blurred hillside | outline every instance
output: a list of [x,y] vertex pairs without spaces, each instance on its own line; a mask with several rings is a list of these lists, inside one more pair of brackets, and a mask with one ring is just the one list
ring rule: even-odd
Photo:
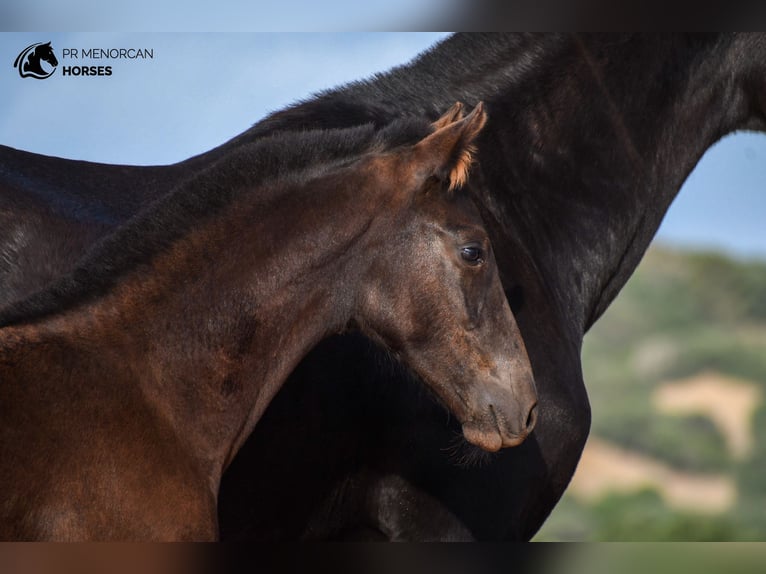
[[583,352],[585,379],[593,411],[591,436],[577,472],[565,496],[535,540],[766,540],[766,305],[766,263],[736,261],[717,254],[679,252],[653,246],[616,301],[586,337]]

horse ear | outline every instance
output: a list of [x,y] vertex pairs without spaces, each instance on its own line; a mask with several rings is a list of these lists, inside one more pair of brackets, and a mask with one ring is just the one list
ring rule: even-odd
[[[475,151],[473,143],[487,121],[487,115],[484,109],[483,103],[479,102],[471,113],[464,118],[448,123],[416,144],[414,150],[419,174],[425,178],[433,176],[449,181],[449,189],[453,190],[465,184]],[[456,110],[454,105],[446,114],[458,112],[462,115],[462,110]]]
[[463,119],[464,115],[463,111],[464,107],[462,103],[458,101],[452,106],[438,119],[431,124],[435,131],[441,129],[454,122]]

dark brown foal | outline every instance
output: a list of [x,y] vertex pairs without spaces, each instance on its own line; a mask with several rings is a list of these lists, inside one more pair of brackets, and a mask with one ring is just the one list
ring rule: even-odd
[[[462,423],[466,439],[490,451],[521,443],[534,426],[536,394],[526,351],[502,289],[488,237],[473,202],[459,190],[471,164],[472,143],[487,119],[481,104],[465,119],[457,106],[429,129],[408,124],[378,134],[359,128],[315,134],[285,134],[239,151],[190,181],[100,244],[74,273],[0,318],[0,513],[0,537],[6,539],[109,540],[209,540],[217,537],[216,500],[221,475],[293,368],[323,337],[354,328],[377,340],[414,371]],[[320,159],[305,159],[309,149]]]

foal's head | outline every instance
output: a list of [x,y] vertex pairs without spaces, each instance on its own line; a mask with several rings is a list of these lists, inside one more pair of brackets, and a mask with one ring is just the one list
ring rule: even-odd
[[421,377],[462,423],[465,439],[489,452],[520,444],[532,430],[536,419],[536,391],[525,347],[501,285],[492,248],[480,216],[470,197],[460,190],[471,162],[472,144],[487,120],[481,103],[464,119],[458,105],[434,124],[436,130],[415,145],[367,160],[367,167],[379,175],[378,184],[385,188],[396,205],[393,218],[377,243],[354,318],[363,330],[379,339]]

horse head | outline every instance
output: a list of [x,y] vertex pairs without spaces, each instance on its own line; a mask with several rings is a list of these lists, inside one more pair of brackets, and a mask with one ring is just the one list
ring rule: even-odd
[[51,42],[44,43],[46,44],[41,44],[35,49],[34,54],[35,58],[42,60],[54,67],[58,65],[58,61],[52,49]]
[[377,248],[384,253],[371,264],[358,319],[364,330],[379,339],[421,377],[461,423],[466,440],[490,452],[522,443],[535,425],[537,398],[531,366],[517,325],[504,293],[489,239],[476,206],[463,188],[474,155],[473,143],[488,119],[481,103],[464,119],[460,107],[455,107],[434,124],[435,131],[411,147],[384,155],[374,165],[390,187],[391,199],[399,203],[398,220],[391,224],[383,242]]
[[[38,79],[45,79],[52,75],[58,63],[52,48],[50,41],[46,43],[32,44],[26,48],[19,54],[14,62],[14,68],[18,68],[19,74],[22,78],[30,77]],[[45,61],[54,68],[47,72],[41,65],[41,61]]]

